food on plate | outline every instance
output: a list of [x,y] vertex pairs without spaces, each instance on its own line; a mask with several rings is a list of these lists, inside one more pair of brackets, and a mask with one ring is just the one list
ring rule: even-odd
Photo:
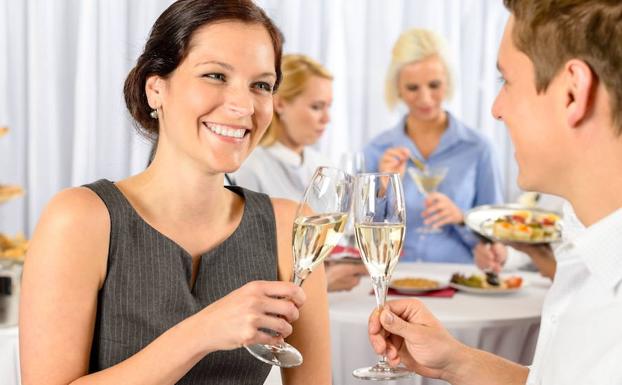
[[522,277],[518,276],[512,276],[501,279],[501,282],[499,286],[493,286],[488,283],[484,275],[477,274],[473,274],[469,276],[459,273],[454,273],[451,278],[450,282],[455,284],[474,288],[485,289],[516,289],[522,287]]
[[22,188],[18,186],[12,185],[0,185],[0,202],[6,201],[12,198],[22,195],[24,192]]
[[425,290],[429,290],[436,289],[440,288],[439,282],[434,280],[423,278],[399,278],[401,279],[396,279],[391,282],[391,286],[395,288],[404,289]]
[[558,235],[557,224],[559,220],[558,216],[554,214],[535,214],[529,211],[517,211],[512,214],[501,217],[494,220],[492,227],[493,236],[498,239],[513,241],[529,241],[534,242],[550,240]]
[[26,253],[28,246],[28,242],[23,234],[19,234],[12,238],[5,234],[0,233],[0,258],[22,261]]
[[508,289],[519,288],[522,286],[522,277],[518,276],[513,276],[503,280]]

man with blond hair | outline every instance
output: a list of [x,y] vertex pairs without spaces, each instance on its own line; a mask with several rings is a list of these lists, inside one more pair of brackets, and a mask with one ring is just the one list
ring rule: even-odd
[[389,302],[382,311],[371,315],[369,329],[370,339],[377,353],[386,354],[391,365],[402,363],[423,376],[443,379],[455,385],[518,384],[622,384],[622,281],[622,76],[622,3],[618,0],[503,0],[511,12],[499,50],[498,64],[504,83],[492,108],[493,116],[505,122],[515,147],[515,155],[519,168],[518,184],[525,190],[541,191],[563,197],[571,203],[574,213],[566,217],[574,234],[556,250],[557,270],[554,282],[544,303],[540,333],[533,366],[524,367],[491,354],[465,346],[453,338],[420,302],[412,299]]

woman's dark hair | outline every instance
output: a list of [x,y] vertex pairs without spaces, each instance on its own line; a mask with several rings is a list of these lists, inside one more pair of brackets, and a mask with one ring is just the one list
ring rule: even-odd
[[139,57],[135,66],[127,76],[124,86],[124,95],[127,108],[138,124],[137,128],[139,133],[153,140],[158,134],[158,121],[150,117],[151,109],[148,102],[145,90],[146,79],[150,76],[155,75],[166,77],[173,72],[188,54],[191,39],[194,32],[199,28],[218,21],[238,21],[251,24],[260,24],[264,26],[271,37],[275,54],[276,90],[281,80],[281,63],[283,36],[279,30],[261,8],[254,4],[252,0],[178,0],[165,10],[158,18],[153,26],[143,53]]

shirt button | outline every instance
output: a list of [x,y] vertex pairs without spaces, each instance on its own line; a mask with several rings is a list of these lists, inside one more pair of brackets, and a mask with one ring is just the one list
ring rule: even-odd
[[556,325],[558,321],[558,318],[556,314],[553,314],[549,316],[549,321],[552,325]]

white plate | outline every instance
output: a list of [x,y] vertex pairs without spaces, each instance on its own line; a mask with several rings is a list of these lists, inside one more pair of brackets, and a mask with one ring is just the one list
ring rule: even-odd
[[394,278],[389,285],[390,288],[398,292],[405,294],[420,294],[444,289],[448,287],[448,283],[439,281],[434,279],[438,284],[438,286],[433,288],[414,288],[398,286],[394,285],[394,281],[399,279],[412,278],[421,278],[430,279],[432,278],[418,277],[403,277],[401,278]]
[[537,215],[550,214],[560,217],[560,214],[552,211],[544,210],[537,208],[525,208],[524,206],[508,204],[510,205],[489,205],[479,206],[470,210],[465,213],[465,223],[468,228],[483,237],[489,240],[504,243],[542,244],[559,241],[561,238],[561,219],[556,222],[557,231],[553,236],[547,237],[537,240],[522,240],[504,239],[498,238],[493,235],[493,224],[496,219],[504,217],[508,215],[512,215],[520,211],[525,212],[530,212]]
[[492,287],[486,288],[477,288],[463,285],[450,282],[449,286],[455,289],[465,292],[473,294],[492,295],[501,295],[514,293],[519,292],[523,288],[524,284],[517,288],[490,288]]

